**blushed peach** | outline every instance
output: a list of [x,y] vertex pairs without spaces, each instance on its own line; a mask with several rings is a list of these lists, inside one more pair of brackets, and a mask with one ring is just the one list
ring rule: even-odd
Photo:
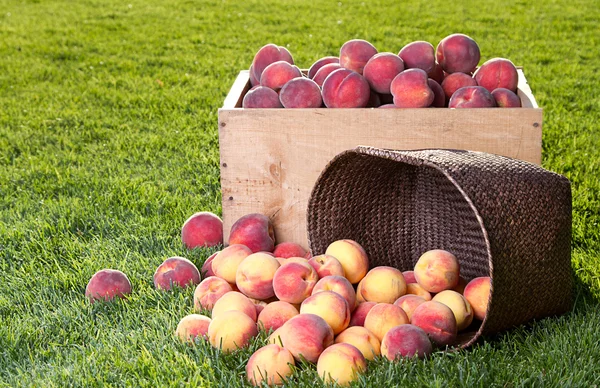
[[280,101],[278,93],[272,89],[263,85],[254,87],[246,93],[242,101],[242,107],[247,109],[254,108],[262,108],[266,109],[273,108],[282,108],[283,106]]
[[521,100],[517,94],[508,89],[504,88],[498,88],[494,90],[491,93],[494,98],[498,107],[505,108],[522,107]]
[[367,80],[359,73],[343,68],[331,72],[324,81],[322,87],[322,95],[325,106],[329,108],[359,108],[364,107],[368,104],[370,97],[370,87]]
[[340,262],[334,256],[324,254],[322,255],[315,256],[308,260],[309,264],[314,268],[320,278],[323,278],[327,276],[344,276],[344,271],[342,266]]
[[307,259],[303,257],[290,257],[288,258],[276,257],[276,260],[282,265],[290,263],[298,263],[303,265],[308,264],[308,259]]
[[434,93],[434,99],[431,105],[429,106],[439,108],[445,107],[446,103],[446,97],[443,89],[439,83],[434,80],[430,78],[428,80],[428,84],[430,88]]
[[286,322],[293,317],[299,314],[299,311],[292,304],[281,301],[275,301],[268,304],[264,308],[259,315],[257,321],[261,327],[262,327],[267,331],[272,330],[276,330],[282,326]]
[[391,93],[394,97],[394,104],[399,107],[404,108],[422,108],[430,106],[433,101],[435,96],[428,83],[427,73],[420,69],[415,68],[405,70],[396,76],[391,83]]
[[253,69],[253,68],[252,64],[249,69],[249,77],[251,88],[260,84],[259,80],[257,79]]
[[257,318],[260,314],[268,304],[269,303],[265,301],[252,298],[249,298],[249,299],[254,305],[256,310]]
[[421,255],[414,268],[414,273],[418,284],[425,290],[431,293],[436,293],[447,289],[451,289],[457,285],[459,278],[459,264],[457,258],[451,253],[447,251],[439,249],[435,249],[426,252]]
[[118,270],[108,269],[104,269],[95,273],[88,282],[85,292],[85,296],[93,303],[97,300],[103,300],[107,301],[112,300],[116,297],[124,298],[131,293],[132,289],[131,283],[126,275],[122,272]]
[[216,302],[224,295],[229,292],[233,291],[231,285],[225,280],[215,276],[211,276],[204,279],[196,288],[194,294],[194,306],[196,311],[201,311],[202,309],[211,310]]
[[464,87],[457,90],[452,96],[448,104],[448,108],[489,108],[497,106],[495,100],[491,93],[481,86],[471,86],[469,87]]
[[397,299],[394,303],[394,305],[398,306],[404,310],[407,315],[408,319],[410,320],[415,309],[421,304],[427,301],[423,297],[416,295],[411,294],[407,294]]
[[227,311],[239,311],[245,314],[254,321],[257,321],[256,309],[253,303],[246,296],[239,292],[235,291],[226,292],[221,298],[220,297],[214,305],[212,311],[212,318],[213,320]]
[[477,82],[478,85],[484,87],[490,92],[491,92],[499,88],[505,88],[516,94],[518,82],[518,73],[516,68],[510,60],[503,58],[494,58],[487,61],[479,67],[473,76]]
[[364,322],[368,313],[377,303],[373,302],[363,302],[358,304],[358,305],[354,310],[351,316],[351,320],[350,321],[349,326],[364,326]]
[[406,271],[403,271],[402,273],[406,283],[407,283],[407,285],[411,283],[417,283],[416,279],[414,275],[414,271],[410,270]]
[[319,70],[323,67],[328,64],[334,63],[335,64],[339,64],[339,58],[334,56],[328,56],[319,59],[310,67],[307,74],[308,78],[313,79]]
[[486,315],[489,302],[491,285],[491,277],[478,277],[471,280],[464,289],[464,296],[471,306],[475,318],[479,320],[483,321]]
[[455,341],[457,334],[457,329],[456,320],[451,309],[444,304],[434,301],[428,301],[419,305],[413,312],[411,320],[411,324],[419,327],[425,331],[433,343],[439,346],[451,345]]
[[332,344],[334,338],[332,329],[323,318],[314,314],[300,314],[290,319],[269,338],[269,342],[276,343],[281,343],[283,347],[289,350],[297,361],[301,361],[303,358],[309,362],[315,363],[323,351]]
[[205,212],[198,212],[189,217],[182,226],[181,235],[182,243],[189,249],[200,247],[211,247],[223,244],[223,222],[215,213]]
[[371,331],[381,341],[385,335],[392,327],[404,324],[408,324],[409,320],[407,315],[402,308],[393,304],[383,303],[379,303],[370,310],[365,319],[364,327]]
[[444,79],[445,75],[442,67],[436,62],[432,71],[428,72],[428,77],[434,80],[439,84],[440,84],[440,86]]
[[405,69],[403,60],[397,55],[387,52],[379,53],[370,58],[364,67],[363,75],[367,80],[370,86],[375,92],[385,94],[390,94],[390,86],[393,79]]
[[352,240],[347,239],[336,241],[330,244],[326,250],[325,254],[335,257],[341,264],[344,271],[344,276],[353,284],[358,283],[367,273],[369,266],[369,260],[367,254],[360,244]]
[[364,67],[371,57],[377,54],[377,49],[372,44],[367,41],[359,39],[356,39],[345,42],[340,49],[339,64],[346,69],[354,71],[362,75]]
[[463,87],[470,86],[477,86],[477,83],[473,77],[467,74],[463,73],[453,73],[445,77],[441,85],[444,92],[446,101],[449,101],[453,94],[459,89]]
[[199,314],[191,314],[182,318],[178,324],[176,330],[175,334],[179,337],[181,341],[188,342],[194,342],[197,337],[208,338],[208,328],[210,324],[211,320],[210,318]]
[[340,295],[332,291],[322,291],[312,295],[303,301],[300,308],[300,314],[314,314],[323,318],[329,325],[332,329],[335,336],[346,328],[349,324],[351,311],[345,299]]
[[352,285],[345,277],[337,275],[330,275],[321,278],[316,284],[312,291],[312,295],[324,291],[332,291],[338,294],[344,298],[348,304],[351,311],[356,307],[357,303],[356,297],[356,293]]
[[471,323],[473,319],[473,314],[471,306],[464,296],[452,290],[445,290],[435,295],[432,300],[446,305],[451,309],[455,317],[458,331],[466,329]]
[[272,63],[279,61],[285,61],[294,65],[294,61],[289,51],[284,47],[273,44],[268,44],[260,48],[253,59],[251,67],[253,73],[251,77],[260,83],[262,73],[265,68]]
[[398,298],[406,293],[407,285],[401,271],[395,268],[387,266],[380,266],[371,269],[362,280],[360,289],[362,300],[380,303],[394,303]]
[[352,326],[341,332],[335,339],[335,343],[347,343],[356,347],[363,355],[368,360],[373,360],[375,357],[380,355],[380,342],[374,334],[367,329],[361,326]]
[[284,108],[320,108],[322,105],[321,89],[313,80],[302,77],[297,77],[284,84],[280,91],[279,97]]
[[241,244],[247,246],[254,253],[262,251],[271,252],[274,250],[275,236],[273,227],[268,217],[257,213],[253,213],[244,216],[237,220],[232,226],[229,238],[229,244]]
[[273,278],[277,270],[280,266],[279,262],[273,257],[267,254],[258,252],[250,255],[243,259],[237,267],[236,276],[236,284],[239,290],[248,297],[258,299],[267,299],[274,296],[273,283]]
[[207,258],[203,264],[201,268],[201,275],[204,279],[205,278],[212,276],[216,276],[215,275],[212,269],[212,262],[213,260],[220,251],[217,251]]
[[321,87],[322,87],[325,80],[333,71],[340,69],[342,69],[342,66],[337,63],[331,63],[326,65],[325,65],[318,70],[313,78],[314,82]]
[[385,357],[392,361],[396,360],[400,357],[414,357],[423,358],[433,352],[433,346],[425,331],[419,327],[411,324],[408,324],[395,327],[389,330],[383,339],[381,346],[381,354]]
[[300,303],[310,296],[314,287],[318,280],[318,276],[314,269],[306,261],[305,263],[295,262],[286,263],[279,268],[276,272],[273,279],[273,286],[275,294],[279,300],[294,304]]
[[298,257],[306,257],[307,251],[303,247],[296,243],[290,242],[283,242],[278,244],[274,246],[273,256],[283,258]]
[[229,283],[233,285],[236,283],[236,276],[238,265],[253,252],[247,246],[240,244],[232,244],[225,248],[215,256],[212,262],[212,269],[215,275],[225,280]]
[[285,61],[277,61],[267,66],[262,73],[259,85],[270,88],[277,92],[279,92],[286,83],[295,78],[302,77],[302,73],[298,67]]
[[317,363],[317,373],[326,384],[336,383],[342,386],[347,386],[358,379],[359,374],[366,372],[367,368],[367,364],[365,358],[362,354],[355,346],[345,343],[339,343],[331,346],[324,350],[320,356]]
[[283,385],[288,378],[293,374],[292,366],[296,365],[292,355],[287,349],[275,344],[270,344],[259,349],[251,355],[246,366],[246,373],[247,379],[253,386],[261,386],[264,382],[268,385]]
[[445,72],[450,73],[460,72],[465,73],[472,73],[475,69],[480,59],[480,50],[475,40],[464,34],[451,34],[440,41],[436,49],[436,57],[437,61],[442,67]]
[[153,276],[154,284],[157,289],[169,290],[174,286],[178,286],[184,288],[188,286],[193,286],[199,284],[201,278],[200,273],[195,265],[188,259],[176,256],[167,259],[157,268]]
[[231,310],[233,311],[226,311],[213,318],[208,327],[208,336],[210,344],[216,348],[220,348],[223,352],[228,353],[237,349],[245,347],[249,344],[250,340],[258,334],[256,322],[241,311]]
[[432,295],[421,286],[417,283],[412,283],[407,285],[407,289],[406,294],[411,294],[419,296],[423,298],[427,301],[431,300],[432,299]]
[[424,41],[414,41],[404,46],[400,51],[398,55],[404,62],[406,68],[418,68],[423,70],[427,73],[431,72],[434,68],[436,63],[435,56],[435,49],[431,43]]

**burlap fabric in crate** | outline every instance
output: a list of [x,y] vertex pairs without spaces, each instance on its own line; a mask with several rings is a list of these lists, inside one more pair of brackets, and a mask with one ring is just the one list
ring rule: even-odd
[[308,203],[307,224],[310,249],[314,253],[324,253],[330,243],[339,239],[353,239],[360,243],[369,254],[371,267],[384,265],[396,267],[402,271],[412,269],[421,254],[430,249],[443,249],[453,252],[459,259],[462,276],[468,280],[480,276],[492,276],[492,291],[487,317],[480,327],[462,335],[456,345],[469,346],[483,333],[495,333],[538,318],[565,313],[572,308],[572,278],[570,262],[571,216],[571,193],[569,181],[564,177],[523,161],[486,153],[456,150],[393,151],[366,147],[359,147],[340,154],[333,159],[317,180]]

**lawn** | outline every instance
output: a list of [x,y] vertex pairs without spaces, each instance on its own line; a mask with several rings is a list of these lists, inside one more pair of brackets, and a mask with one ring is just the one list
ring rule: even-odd
[[[467,33],[479,42],[484,60],[501,55],[522,66],[539,105],[544,108],[543,167],[566,176],[572,181],[573,201],[572,267],[576,282],[574,311],[560,317],[544,319],[492,337],[486,337],[466,351],[435,354],[425,361],[373,362],[358,384],[362,386],[483,386],[592,386],[600,384],[600,97],[600,10],[596,1],[549,1],[463,2],[459,5],[437,0],[419,2],[365,1],[318,2],[302,1],[81,0],[77,1],[0,0],[0,386],[244,386],[244,363],[264,339],[264,335],[245,350],[224,356],[204,343],[192,348],[176,341],[172,334],[180,318],[192,311],[192,289],[165,293],[154,290],[152,276],[155,269],[168,256],[181,255],[201,265],[214,249],[185,250],[180,241],[180,228],[187,217],[198,210],[221,211],[217,113],[239,70],[248,68],[257,49],[270,41],[288,47],[301,67],[307,67],[320,56],[335,55],[344,42],[355,37],[370,40],[379,50],[396,52],[413,40],[436,42],[452,32]],[[101,268],[117,268],[127,273],[135,289],[127,302],[89,305],[83,291],[91,275]],[[308,387],[320,384],[313,368],[300,367],[290,385]]]

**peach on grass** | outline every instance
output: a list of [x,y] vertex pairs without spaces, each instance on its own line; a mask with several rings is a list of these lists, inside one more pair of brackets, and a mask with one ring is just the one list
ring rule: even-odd
[[408,294],[397,299],[394,303],[394,305],[398,306],[403,309],[407,316],[410,321],[412,319],[412,315],[415,309],[421,304],[427,301],[423,297],[416,295]]
[[251,77],[259,83],[260,83],[262,73],[266,67],[272,63],[279,61],[285,61],[293,65],[294,61],[289,51],[284,47],[273,44],[268,44],[260,48],[253,59],[251,67],[252,73]]
[[215,276],[215,275],[212,269],[212,261],[220,251],[217,251],[207,258],[203,264],[201,268],[201,274],[203,278],[206,278],[211,276]]
[[279,344],[289,350],[297,361],[304,359],[309,362],[316,363],[321,353],[328,347],[333,344],[334,336],[331,328],[324,319],[317,315],[313,314],[299,314],[290,319],[269,337],[269,342]]
[[452,96],[448,104],[448,108],[487,108],[496,107],[496,103],[494,98],[491,93],[481,86],[471,86],[467,87],[463,87],[457,90]]
[[358,305],[354,310],[351,316],[351,320],[350,321],[349,326],[364,326],[364,322],[368,313],[377,303],[373,302],[363,302],[358,304]]
[[279,97],[284,108],[320,108],[322,105],[322,96],[320,87],[313,80],[303,77],[298,77],[290,80],[284,84],[280,91]]
[[405,70],[397,75],[393,80],[391,84],[391,93],[394,97],[394,104],[399,107],[404,108],[422,108],[430,106],[434,100],[435,96],[434,92],[429,86],[427,73],[419,68],[414,68]]
[[363,75],[367,80],[372,89],[377,93],[390,94],[390,86],[393,79],[405,69],[403,60],[397,55],[387,52],[379,53],[370,58],[364,67]]
[[239,311],[245,314],[255,322],[257,319],[256,309],[253,302],[247,297],[241,293],[236,291],[230,291],[217,300],[212,309],[212,318],[214,319],[219,316],[228,311]]
[[340,49],[339,64],[344,68],[356,72],[359,74],[363,74],[363,70],[370,58],[377,54],[377,49],[370,43],[364,40],[359,39],[356,39],[345,42]]
[[176,256],[166,259],[156,270],[153,277],[155,287],[158,289],[170,290],[174,286],[178,286],[184,288],[191,285],[196,285],[200,283],[201,276],[196,266],[188,259]]
[[361,281],[360,293],[364,301],[370,301],[380,303],[394,303],[398,298],[406,293],[407,285],[401,271],[395,268],[387,266],[380,266],[371,269]]
[[131,283],[126,275],[122,272],[118,270],[108,269],[104,269],[95,273],[88,282],[85,292],[85,296],[93,303],[97,300],[103,300],[108,301],[114,299],[115,297],[124,298],[131,293],[132,289]]
[[435,295],[432,300],[446,305],[451,309],[455,317],[458,331],[466,329],[471,323],[473,319],[473,314],[471,306],[464,296],[455,291],[449,290],[445,290]]
[[242,101],[242,108],[262,108],[266,109],[273,108],[282,108],[283,106],[280,101],[278,93],[272,89],[268,87],[264,86],[256,86],[249,90],[245,95]]
[[436,49],[436,57],[437,61],[442,67],[445,72],[450,73],[460,72],[465,73],[472,73],[475,69],[480,59],[480,49],[476,42],[468,36],[463,34],[451,34],[440,41]]
[[314,256],[307,261],[315,270],[320,278],[323,278],[327,276],[344,276],[344,271],[342,266],[340,262],[334,257],[330,255],[323,254],[323,255]]
[[479,320],[483,321],[486,315],[489,302],[491,285],[491,277],[477,277],[468,282],[464,290],[464,296],[470,304],[475,318]]
[[279,262],[273,257],[267,254],[258,252],[250,255],[243,259],[237,267],[236,276],[236,284],[239,290],[248,297],[258,299],[268,299],[274,296],[273,283],[273,278],[275,273],[280,266]]
[[505,108],[522,107],[521,100],[517,94],[510,90],[505,88],[498,88],[494,90],[491,93],[494,98],[498,107]]
[[325,254],[335,257],[340,263],[344,271],[344,275],[352,284],[356,284],[365,276],[368,271],[369,265],[369,260],[367,254],[360,244],[355,241],[348,239],[336,241],[330,244],[326,250]]
[[302,73],[298,67],[285,61],[277,61],[267,66],[262,73],[260,81],[260,85],[270,88],[277,92],[279,92],[284,85],[291,80],[298,77],[302,77]]
[[494,58],[487,61],[481,65],[474,74],[473,76],[479,86],[486,88],[490,92],[491,92],[498,88],[504,88],[516,93],[518,82],[518,73],[516,68],[510,60],[503,58]]
[[447,251],[439,249],[435,249],[426,252],[422,254],[415,265],[414,272],[417,283],[425,290],[431,293],[437,293],[447,289],[451,289],[457,285],[459,278],[459,264],[457,258],[451,253]]
[[332,291],[338,294],[344,298],[348,304],[351,311],[356,307],[357,302],[356,297],[356,293],[352,285],[345,277],[336,275],[332,275],[330,276],[326,276],[322,278],[318,281],[313,289],[312,294],[313,295],[319,292],[326,291]]
[[273,280],[273,287],[275,295],[279,300],[294,304],[299,304],[311,295],[312,291],[318,280],[318,276],[312,266],[311,267],[305,259],[305,263],[297,262],[291,262],[283,264],[275,273]]
[[300,314],[314,314],[322,317],[333,330],[335,336],[348,327],[350,319],[350,314],[351,312],[347,302],[342,296],[332,291],[321,291],[309,297],[302,302],[300,309]]
[[205,212],[198,212],[189,217],[183,224],[181,232],[181,239],[183,244],[189,249],[200,247],[212,247],[218,245],[223,244],[223,222],[218,216],[213,213],[204,211]]
[[334,63],[335,64],[339,64],[339,58],[334,56],[328,56],[319,59],[310,67],[307,74],[308,78],[313,79],[318,71],[323,67],[328,64]]
[[425,331],[419,327],[411,324],[407,324],[394,327],[389,330],[383,339],[381,346],[381,354],[385,357],[392,361],[396,360],[400,357],[406,357],[410,358],[416,356],[421,359],[432,353],[433,349],[432,344]]
[[380,355],[380,341],[374,334],[367,329],[361,326],[352,326],[341,332],[335,339],[335,343],[347,343],[352,345],[359,349],[363,355],[367,360],[373,360],[375,357]]
[[367,368],[366,360],[362,353],[354,346],[347,343],[337,343],[324,350],[317,362],[317,373],[326,384],[338,383],[341,386],[347,386],[358,379],[358,375],[364,373]]
[[236,279],[237,269],[241,262],[247,257],[252,254],[252,250],[244,245],[240,244],[232,244],[220,251],[212,261],[212,269],[215,275],[225,280],[232,285],[236,285]]
[[342,69],[342,66],[337,63],[332,63],[325,65],[319,69],[316,73],[313,78],[313,80],[318,86],[322,87],[325,80],[333,71],[340,69]]
[[283,242],[278,244],[274,246],[273,256],[281,258],[300,257],[304,257],[307,255],[307,251],[303,247],[296,243],[290,242]]
[[471,76],[467,74],[463,73],[453,73],[445,77],[441,85],[444,92],[446,101],[449,101],[453,94],[459,89],[463,87],[470,86],[477,86],[476,80]]
[[241,244],[246,246],[254,253],[263,251],[270,252],[274,251],[275,236],[273,227],[268,217],[264,215],[256,213],[252,213],[244,216],[237,220],[232,226],[229,238],[229,244]]
[[282,326],[286,322],[293,317],[299,314],[299,311],[292,304],[281,301],[274,301],[265,306],[258,316],[257,321],[260,327],[267,331],[272,330],[276,330]]
[[197,337],[201,337],[208,338],[208,328],[212,319],[203,315],[197,314],[191,314],[182,318],[178,324],[175,333],[182,341],[187,342],[194,342]]
[[449,307],[439,302],[433,301],[428,301],[419,305],[413,312],[410,323],[423,329],[427,334],[433,343],[439,346],[451,345],[455,341],[457,334],[457,327],[456,320],[452,311]]
[[322,87],[322,96],[325,106],[329,108],[361,108],[366,106],[369,101],[371,93],[368,81],[360,74],[351,70],[341,68],[330,73],[324,81]]
[[414,41],[404,46],[400,51],[398,55],[404,62],[406,68],[418,68],[423,70],[427,73],[431,72],[434,68],[436,63],[435,56],[435,49],[431,43],[424,41]]
[[426,300],[427,301],[432,299],[432,294],[427,291],[421,287],[418,283],[412,283],[407,285],[407,289],[406,294],[411,294],[420,296]]
[[365,319],[364,327],[371,331],[381,341],[385,335],[392,327],[408,323],[410,322],[407,315],[402,308],[393,304],[383,303],[379,303],[370,310]]
[[226,311],[213,318],[208,327],[208,336],[210,344],[216,348],[220,348],[223,352],[228,353],[237,349],[242,348],[248,345],[251,339],[255,337],[258,333],[256,322],[242,312],[234,310]]
[[253,386],[260,386],[264,383],[271,385],[283,385],[287,379],[293,374],[292,366],[295,366],[295,361],[291,353],[286,349],[276,344],[269,344],[255,351],[250,357],[246,366],[246,373],[247,379]]
[[231,285],[225,280],[215,276],[211,276],[204,279],[196,288],[194,294],[194,306],[196,311],[201,311],[202,309],[211,310],[216,302],[224,295],[229,292],[233,291]]

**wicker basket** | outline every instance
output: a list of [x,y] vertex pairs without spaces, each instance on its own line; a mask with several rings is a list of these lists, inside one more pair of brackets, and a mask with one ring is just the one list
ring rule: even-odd
[[565,313],[572,308],[572,276],[570,258],[571,220],[571,193],[569,181],[564,177],[523,161],[486,153],[456,150],[439,150],[395,151],[364,147],[359,147],[340,154],[333,159],[318,178],[309,200],[307,224],[310,248],[313,253],[323,253],[331,242],[340,239],[353,239],[360,243],[368,253],[371,266],[393,266],[403,271],[412,269],[422,252],[436,248],[449,250],[459,258],[462,276],[468,280],[480,276],[492,276],[492,288],[487,316],[480,326],[460,336],[456,346],[468,347],[481,335],[498,332],[535,319]]

